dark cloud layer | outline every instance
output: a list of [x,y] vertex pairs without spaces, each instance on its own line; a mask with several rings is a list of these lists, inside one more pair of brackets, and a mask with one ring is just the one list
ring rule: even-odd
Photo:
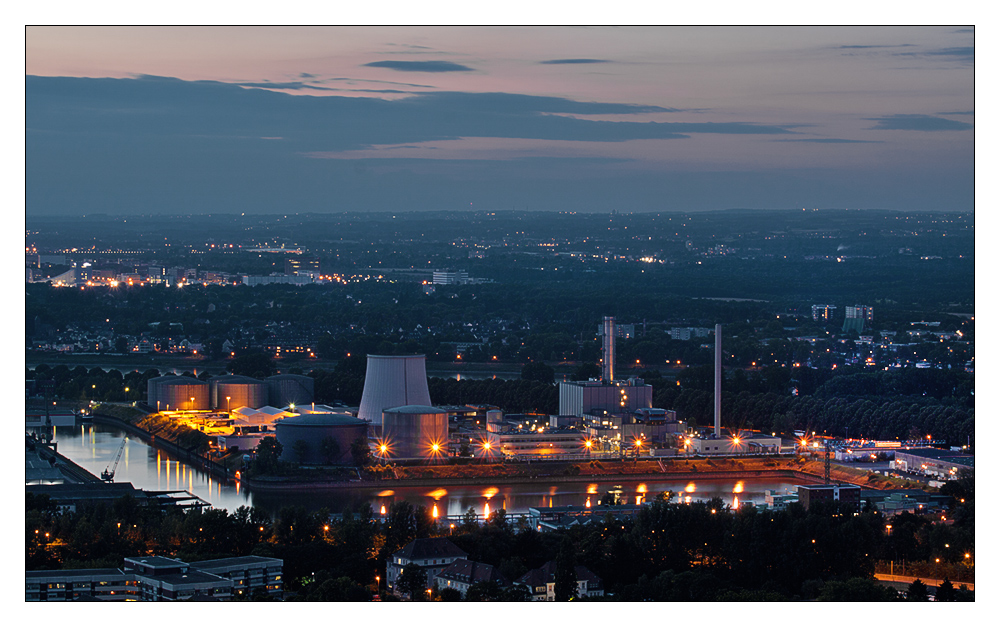
[[860,140],[831,138],[806,138],[804,139],[786,139],[776,140],[774,141],[789,142],[817,143],[826,144],[853,144],[882,143],[884,142],[873,140]]
[[873,129],[888,130],[933,131],[951,131],[968,130],[974,128],[972,124],[928,115],[906,114],[899,114],[877,118],[865,118],[877,122]]
[[[133,141],[148,136],[188,137],[193,135],[223,137],[276,136],[291,138],[302,152],[351,150],[377,145],[476,137],[491,137],[616,142],[638,139],[680,139],[694,133],[775,135],[791,133],[790,127],[739,122],[714,123],[616,122],[580,119],[557,114],[622,114],[672,111],[661,107],[615,103],[581,102],[560,98],[498,93],[475,94],[458,92],[424,93],[393,101],[375,98],[294,96],[271,91],[209,81],[184,82],[177,79],[147,76],[136,79],[91,79],[30,76],[26,78],[27,128],[36,131],[76,133],[104,133]],[[277,87],[277,83],[264,83],[263,87]]]
[[[478,137],[618,142],[634,139],[681,139],[696,134],[751,135],[775,139],[812,139],[794,135],[795,126],[738,122],[614,122],[570,117],[591,114],[671,114],[673,109],[633,103],[593,102],[518,94],[424,93],[393,100],[372,97],[306,96],[274,92],[275,82],[262,89],[223,83],[146,76],[132,79],[98,79],[28,76],[25,80],[26,152],[26,210],[29,214],[94,213],[179,213],[444,209],[478,206],[595,211],[616,207],[632,210],[691,210],[740,206],[854,206],[895,208],[972,206],[972,168],[951,162],[935,168],[880,168],[860,173],[850,167],[740,172],[667,172],[621,160],[596,158],[456,159],[307,159],[309,153],[341,153],[375,146],[418,145],[427,141]],[[963,124],[929,116],[890,116],[873,119],[883,128],[921,125],[913,117]]]
[[457,63],[446,61],[405,61],[385,60],[363,64],[367,67],[385,68],[405,72],[424,72],[433,73],[452,72],[475,71],[471,68]]
[[893,53],[898,56],[915,57],[933,57],[965,63],[974,63],[975,59],[975,49],[971,46],[965,47],[953,47],[922,51],[918,52],[905,52]]

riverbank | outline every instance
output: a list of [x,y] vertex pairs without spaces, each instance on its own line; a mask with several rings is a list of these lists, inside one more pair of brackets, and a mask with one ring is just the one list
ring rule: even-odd
[[165,451],[178,458],[187,464],[221,479],[229,481],[235,480],[234,474],[226,466],[186,448],[164,437],[159,436],[120,418],[96,412],[92,415],[94,423],[115,427],[139,438],[151,446]]
[[[328,491],[376,488],[433,487],[443,485],[489,486],[495,484],[587,483],[617,481],[638,481],[651,482],[667,480],[731,479],[736,480],[759,479],[789,480],[811,484],[823,483],[824,478],[823,462],[803,459],[756,458],[694,459],[678,458],[667,460],[568,462],[551,462],[395,467],[383,467],[377,472],[366,471],[361,479],[349,480],[324,480],[311,477],[258,477],[244,480],[244,486],[253,491]],[[911,483],[845,467],[831,466],[831,481],[856,485],[870,489],[888,489],[894,487],[910,487]]]
[[53,482],[60,478],[64,483],[101,483],[100,479],[64,455],[58,453],[56,444],[51,444],[33,435],[26,435],[26,471],[25,476],[26,484]]

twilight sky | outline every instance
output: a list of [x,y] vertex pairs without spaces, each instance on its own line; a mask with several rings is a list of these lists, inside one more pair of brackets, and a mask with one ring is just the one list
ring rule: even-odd
[[974,36],[971,28],[951,27],[28,27],[26,33],[26,214],[35,215],[103,213],[259,213],[492,209],[587,211],[686,211],[737,207],[774,208],[831,207],[971,211],[974,207]]

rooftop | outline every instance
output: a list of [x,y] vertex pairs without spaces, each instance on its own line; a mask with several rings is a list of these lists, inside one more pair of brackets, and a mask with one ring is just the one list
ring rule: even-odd
[[494,581],[501,586],[507,586],[511,583],[493,565],[471,561],[464,558],[460,558],[447,566],[437,577],[454,579],[469,584],[481,582]]
[[463,551],[446,538],[418,538],[409,543],[402,549],[392,555],[397,558],[406,558],[412,560],[435,559],[453,557],[463,558],[467,557],[467,553]]

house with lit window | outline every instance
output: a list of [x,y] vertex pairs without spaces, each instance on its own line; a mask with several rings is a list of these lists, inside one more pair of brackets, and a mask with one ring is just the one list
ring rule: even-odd
[[[534,569],[517,579],[514,583],[528,588],[532,601],[555,601],[556,561],[548,561],[540,568]],[[575,577],[577,585],[575,596],[579,597],[604,596],[603,581],[585,566],[577,565],[575,569]]]
[[397,594],[396,583],[407,567],[417,567],[422,568],[426,576],[426,588],[432,588],[436,577],[449,565],[457,560],[467,558],[468,554],[460,549],[446,538],[417,538],[398,551],[392,554],[387,562],[386,575],[387,591]]
[[450,589],[458,590],[464,597],[471,585],[493,581],[502,588],[508,587],[511,583],[497,568],[488,564],[471,561],[463,558],[459,558],[444,568],[435,578],[435,584],[439,590]]

